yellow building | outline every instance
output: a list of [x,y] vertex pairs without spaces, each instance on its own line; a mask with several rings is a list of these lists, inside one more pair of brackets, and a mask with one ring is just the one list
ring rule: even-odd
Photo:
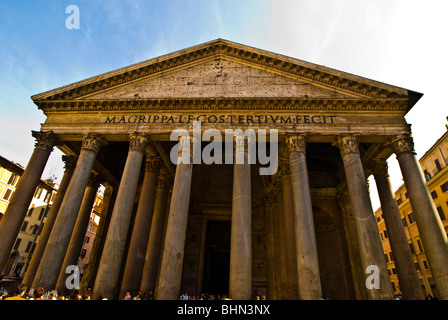
[[[45,219],[53,200],[57,188],[52,181],[43,181],[41,180],[35,191],[33,198],[14,245],[10,257],[6,266],[2,272],[6,277],[11,276],[22,276],[25,271],[30,259],[32,253],[38,240],[39,235],[45,222]],[[16,188],[18,181],[23,173],[24,169],[21,165],[12,162],[0,156],[0,221],[3,215]]]
[[[419,161],[427,183],[430,192],[446,232],[448,233],[448,222],[447,218],[448,212],[448,129],[425,154],[421,157]],[[411,250],[422,288],[424,294],[438,295],[425,252],[415,220],[410,202],[408,198],[405,185],[403,184],[394,193]],[[398,278],[396,273],[395,266],[388,235],[383,217],[381,207],[375,213],[386,259],[391,281],[396,295],[401,292]]]

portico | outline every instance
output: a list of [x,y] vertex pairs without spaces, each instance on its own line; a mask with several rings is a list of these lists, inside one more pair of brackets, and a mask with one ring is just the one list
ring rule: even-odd
[[[431,201],[413,152],[411,130],[404,117],[422,95],[415,92],[266,51],[218,39],[33,96],[33,101],[47,116],[40,133],[55,136],[53,144],[67,155],[78,158],[41,259],[32,283],[50,290],[63,282],[64,255],[73,247],[75,225],[82,214],[81,204],[92,172],[113,191],[104,220],[104,232],[98,239],[94,258],[97,262],[83,278],[82,288],[93,287],[94,297],[120,298],[124,290],[154,291],[156,299],[177,299],[182,291],[196,295],[212,289],[233,299],[250,299],[257,295],[264,295],[271,299],[393,299],[393,294],[365,179],[374,172],[374,164],[396,154],[411,198],[418,198],[419,208],[415,213],[423,221],[429,221],[421,231],[427,249],[435,242],[438,247],[427,255],[442,299],[448,297],[448,253],[445,234],[438,226],[438,215]],[[270,174],[262,174],[270,164],[250,157],[247,136],[233,135],[231,140],[212,140],[207,133],[224,136],[229,129],[266,133],[266,140],[257,137],[256,151],[266,147],[267,154],[277,147],[276,170]],[[193,145],[223,162],[195,162]],[[410,296],[420,298],[418,278],[408,276]],[[373,287],[369,285],[370,265],[379,272]],[[194,128],[194,122],[201,122],[199,143]],[[41,166],[30,165],[26,170],[38,174]],[[223,147],[210,152],[211,142]],[[5,220],[0,223],[0,231],[11,223]],[[213,281],[213,277],[225,277],[228,281]],[[404,256],[400,263],[414,265]],[[210,262],[218,258],[225,267]],[[174,140],[172,132],[182,130]]]

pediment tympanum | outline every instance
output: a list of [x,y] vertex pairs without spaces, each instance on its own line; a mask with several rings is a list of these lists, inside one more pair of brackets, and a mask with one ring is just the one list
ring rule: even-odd
[[138,108],[149,109],[162,109],[167,102],[171,108],[183,110],[182,106],[173,102],[184,99],[192,107],[199,109],[210,105],[210,101],[214,101],[216,109],[222,108],[221,100],[227,104],[241,101],[250,107],[250,102],[254,100],[265,100],[267,105],[280,109],[285,107],[285,100],[288,108],[296,109],[309,108],[310,103],[314,106],[329,108],[368,109],[384,107],[406,113],[421,96],[421,94],[405,89],[375,81],[297,59],[224,40],[218,39],[87,79],[33,96],[33,100],[44,112],[48,110],[88,110],[105,108],[110,110],[116,107],[125,105],[134,110]]
[[145,98],[230,98],[234,97],[241,98],[248,97],[252,98],[261,97],[327,98],[351,98],[352,96],[337,91],[282,75],[222,58],[218,58],[198,64],[163,73],[124,85],[115,87],[85,97],[84,99],[122,99]]

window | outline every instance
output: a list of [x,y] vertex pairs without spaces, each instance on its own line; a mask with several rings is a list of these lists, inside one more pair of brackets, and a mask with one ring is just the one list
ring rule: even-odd
[[7,183],[12,186],[16,186],[15,185],[17,181],[19,176],[15,173],[12,173]]
[[87,250],[88,249],[82,248],[81,255],[80,253],[81,258],[84,258],[86,256]]
[[89,223],[88,231],[92,231],[93,225],[92,223]]
[[26,246],[25,252],[29,253],[33,244],[33,242],[32,241],[28,241],[27,248]]
[[435,159],[434,163],[435,163],[437,170],[437,171],[441,171],[442,169],[442,168],[438,159]]
[[438,196],[436,191],[435,190],[431,192],[431,195],[433,199],[437,199]]
[[21,238],[17,238],[15,243],[14,246],[14,250],[18,250],[19,247],[22,240]]
[[9,201],[10,198],[12,193],[12,190],[8,188],[8,190],[7,188],[4,194],[3,197],[4,200]]
[[42,220],[43,217],[46,210],[46,208],[44,207],[42,207],[38,217],[39,222],[41,220]]
[[428,181],[432,178],[431,177],[427,170],[425,168],[424,173],[424,174],[426,181]]
[[408,217],[409,223],[411,224],[415,222],[415,220],[412,212],[411,212],[407,215]]
[[388,238],[387,230],[386,229],[382,232],[384,232],[384,237],[387,238]]
[[442,221],[446,219],[442,208],[443,207],[439,206],[438,205],[437,210]]
[[447,192],[448,190],[448,181],[446,182],[445,183],[441,185],[441,188],[442,192]]
[[28,221],[24,221],[23,223],[20,231],[25,232],[28,224]]
[[403,226],[406,227],[407,225],[406,219],[403,217],[402,220]]
[[401,196],[399,199],[396,199],[398,205],[402,204],[403,200],[402,202]]
[[34,210],[34,203],[33,205],[29,210],[27,214],[27,216],[30,216],[28,217],[32,216],[32,214]]
[[429,268],[429,266],[426,260],[424,260],[422,261],[425,269],[428,270]]
[[43,188],[41,187],[37,187],[34,197],[38,199],[40,198],[43,191]]
[[86,236],[84,240],[84,243],[87,244],[89,243],[90,237],[88,236]]
[[47,191],[44,199],[44,202],[49,203],[51,198],[52,194],[51,192]]
[[410,249],[412,254],[413,254],[417,253],[415,251],[415,247],[414,249],[413,243],[409,243]]
[[32,232],[30,232],[34,235],[36,235],[39,229],[39,226],[36,224],[35,223],[32,227]]
[[417,244],[421,253],[422,252],[424,251],[423,248],[421,241],[418,239],[417,240]]

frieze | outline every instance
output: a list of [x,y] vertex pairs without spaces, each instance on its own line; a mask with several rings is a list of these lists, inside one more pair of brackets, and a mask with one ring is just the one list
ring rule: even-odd
[[198,121],[202,123],[217,124],[242,124],[251,125],[274,124],[280,124],[284,125],[293,124],[305,124],[314,125],[333,124],[337,122],[337,117],[333,115],[312,114],[308,115],[301,114],[289,115],[285,115],[271,114],[267,115],[245,114],[179,114],[175,115],[163,114],[146,114],[117,115],[110,115],[104,116],[103,123],[112,125],[117,124],[177,124],[189,124]]

